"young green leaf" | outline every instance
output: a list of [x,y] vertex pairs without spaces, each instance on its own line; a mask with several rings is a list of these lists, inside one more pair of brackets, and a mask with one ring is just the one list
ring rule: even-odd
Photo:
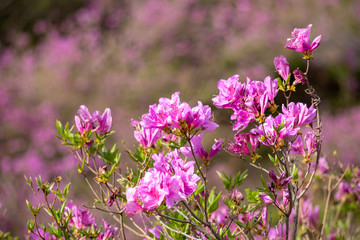
[[293,182],[297,181],[298,177],[299,177],[298,174],[298,169],[294,163],[294,165],[292,171],[291,177],[292,175],[292,180]]
[[283,81],[281,80],[283,79],[278,78],[278,82],[279,90],[281,91],[285,91],[285,86]]
[[[209,206],[208,208],[208,212],[209,214],[213,212],[218,209],[219,205],[219,200],[221,195],[221,191],[217,196],[212,198],[210,202],[209,200],[208,203],[209,203],[208,206]],[[210,198],[208,199],[210,200]]]

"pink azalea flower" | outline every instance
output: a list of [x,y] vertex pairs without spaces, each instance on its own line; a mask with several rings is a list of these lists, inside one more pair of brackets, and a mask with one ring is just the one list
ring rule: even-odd
[[321,39],[321,35],[317,36],[310,45],[310,33],[312,25],[313,24],[309,24],[307,28],[295,28],[292,33],[292,37],[287,40],[287,44],[285,45],[285,49],[286,48],[300,52],[304,54],[306,58],[312,58],[312,52],[320,45]]
[[271,197],[266,194],[259,194],[259,196],[265,205],[266,206],[267,206],[273,203],[274,201]]
[[148,211],[149,212],[155,209],[160,206],[165,197],[167,193],[167,189],[162,187],[162,176],[159,171],[150,171],[146,172],[145,176],[140,180],[139,185],[134,188],[128,188],[126,194],[127,202],[125,210],[127,216],[132,216],[137,213],[144,211]]
[[276,189],[274,190],[281,190],[284,186],[285,188],[290,181],[291,181],[292,177],[293,176],[286,177],[285,171],[279,176],[281,177],[277,177],[274,171],[270,168],[269,171],[269,176],[272,180],[272,183],[270,185]]
[[228,150],[233,153],[240,154],[249,155],[254,157],[256,155],[255,151],[260,147],[260,143],[258,139],[259,135],[251,133],[236,133],[234,137],[235,142],[229,142]]
[[171,175],[166,176],[163,183],[164,185],[167,189],[166,200],[166,204],[167,208],[170,208],[174,206],[175,202],[185,200],[187,196],[185,193],[185,184],[182,178],[182,173],[177,174],[179,175],[169,176]]
[[300,70],[297,69],[293,71],[293,74],[295,78],[295,80],[293,84],[296,85],[300,83],[303,85],[306,83],[306,80],[303,74]]
[[214,122],[214,120],[213,116],[211,112],[211,108],[207,105],[203,106],[203,105],[199,100],[198,102],[198,106],[195,107],[190,110],[183,119],[181,118],[178,120],[185,120],[187,124],[187,128],[192,129],[199,128],[202,130],[206,130],[210,131],[215,130],[218,126],[219,125]]
[[212,100],[214,105],[219,108],[233,108],[236,104],[239,99],[244,95],[244,85],[239,82],[239,75],[235,75],[226,80],[220,80],[217,85],[219,90],[219,95],[213,98]]
[[223,147],[223,142],[222,138],[219,138],[211,148],[210,152],[208,157],[209,157],[210,160],[212,158],[220,152]]
[[287,117],[294,117],[295,119],[295,125],[299,127],[313,122],[316,115],[316,109],[312,106],[309,107],[311,108],[307,108],[306,104],[299,102],[295,104],[296,103],[292,102],[288,104],[288,108],[286,108],[283,104],[282,108],[283,114]]
[[259,128],[251,130],[255,133],[260,134],[261,138],[261,143],[267,146],[273,146],[277,148],[283,146],[283,139],[286,137],[293,137],[297,135],[297,132],[301,129],[298,127],[296,127],[294,123],[295,119],[294,117],[290,117],[282,114],[280,114],[274,118],[272,115],[268,116],[263,124],[257,127]]
[[126,216],[130,217],[134,215],[143,211],[144,210],[142,206],[141,201],[142,200],[138,199],[138,193],[136,188],[131,188],[131,187],[127,189],[126,194],[126,199],[127,201],[125,210]]
[[317,151],[318,147],[318,145],[315,137],[313,133],[314,132],[308,131],[304,136],[305,147],[303,141],[303,140],[301,135],[298,136],[291,146],[291,153],[296,154],[301,154],[304,158],[305,162],[310,162],[311,160],[311,155],[315,153]]
[[240,111],[236,111],[231,117],[232,120],[235,120],[235,122],[233,126],[233,130],[236,131],[241,131],[245,129],[248,125],[251,122],[255,120],[255,115],[245,110],[238,110]]
[[304,148],[303,141],[301,135],[299,135],[292,144],[291,147],[291,153],[296,154],[300,154],[304,156],[306,156],[306,153]]
[[[325,174],[327,174],[329,171],[329,167],[328,162],[327,162],[325,157],[320,157],[319,160],[318,167],[317,169],[318,173]],[[311,171],[314,171],[315,165],[316,164],[312,164],[311,167]]]
[[81,135],[83,135],[89,130],[93,130],[94,128],[94,124],[96,120],[98,113],[97,111],[92,114],[90,114],[88,109],[86,106],[82,105],[81,105],[79,110],[78,111],[79,116],[75,116],[75,123],[78,130],[80,131]]
[[109,108],[106,108],[103,114],[101,116],[99,111],[95,111],[91,115],[87,107],[83,105],[81,105],[79,110],[78,111],[79,116],[75,116],[75,124],[78,130],[80,131],[81,135],[83,135],[89,130],[90,130],[97,133],[101,135],[103,135],[109,132],[112,124],[112,120],[111,111]]
[[277,79],[273,80],[272,80],[270,76],[269,76],[264,79],[264,84],[266,88],[266,93],[268,97],[270,102],[274,102],[274,98],[275,98],[278,92],[278,86]]
[[267,225],[267,221],[268,215],[267,207],[263,207],[262,211],[261,212],[261,220],[262,218],[261,222],[263,226],[266,226]]
[[111,110],[108,108],[106,108],[103,114],[104,115],[97,114],[96,117],[98,124],[98,126],[93,130],[96,132],[101,135],[103,135],[109,132],[112,125],[112,121]]
[[93,224],[96,228],[96,219],[90,213],[88,209],[83,209],[79,208],[72,203],[72,201],[71,201],[67,203],[67,204],[64,211],[66,216],[71,216],[69,223],[70,226],[73,226],[78,229],[83,229],[87,227],[91,227]]
[[287,80],[287,79],[290,74],[290,69],[289,64],[286,59],[282,54],[281,56],[277,57],[274,58],[274,62],[275,68],[279,74],[282,78],[282,79]]
[[151,211],[155,209],[160,206],[163,201],[168,193],[168,189],[163,185],[164,177],[164,175],[157,171],[153,169],[150,169],[151,171],[146,172],[145,177],[140,180],[140,184],[141,185],[137,186],[139,195],[137,198],[142,199],[143,203],[142,205],[145,210],[147,211]]
[[152,128],[148,129],[141,127],[140,126],[140,130],[135,130],[134,132],[134,136],[137,141],[146,149],[149,148],[154,147],[155,144],[157,140],[158,140],[161,138],[162,132],[160,129]]
[[318,146],[315,135],[314,134],[312,131],[310,131],[306,133],[304,139],[306,146],[306,150],[307,148],[308,155],[314,154],[317,151],[318,147]]

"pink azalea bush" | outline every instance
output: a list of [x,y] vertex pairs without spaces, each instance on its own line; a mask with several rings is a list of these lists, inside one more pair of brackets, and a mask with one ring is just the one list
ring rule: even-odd
[[[214,92],[215,81],[220,75],[231,76],[235,70],[256,79],[262,79],[274,70],[269,59],[278,54],[287,36],[292,40],[291,27],[303,24],[309,36],[305,42],[309,47],[318,34],[312,35],[304,23],[314,22],[313,31],[321,32],[323,38],[310,70],[321,68],[332,72],[344,96],[349,90],[347,101],[352,101],[350,96],[357,93],[355,70],[358,66],[356,34],[351,26],[358,22],[359,3],[351,1],[346,4],[338,4],[334,1],[318,1],[310,6],[321,11],[312,15],[306,1],[290,2],[285,6],[279,3],[263,4],[259,2],[239,1],[235,3],[226,1],[211,4],[188,1],[177,2],[152,0],[145,3],[128,1],[124,5],[111,2],[104,3],[97,1],[90,3],[70,17],[58,28],[46,20],[39,21],[33,29],[43,38],[36,47],[30,47],[29,38],[22,33],[14,33],[8,37],[14,46],[0,46],[0,70],[1,78],[0,89],[1,155],[0,164],[2,197],[0,197],[0,228],[6,231],[15,231],[26,218],[19,214],[13,215],[14,211],[28,213],[26,209],[19,210],[25,198],[36,200],[30,197],[22,186],[24,173],[34,176],[41,174],[47,180],[59,175],[67,175],[74,166],[73,158],[65,148],[59,147],[54,135],[53,120],[59,117],[63,120],[72,118],[74,107],[84,103],[94,109],[103,109],[107,106],[111,107],[114,124],[113,128],[124,137],[134,133],[126,128],[127,118],[141,115],[147,103],[152,102],[161,94],[168,95],[165,91],[180,91],[183,100],[196,96],[206,105],[210,105],[210,101],[206,102],[209,91]],[[358,150],[352,139],[357,138],[356,129],[356,108],[346,117],[344,112],[337,116],[324,118],[323,133],[325,143],[322,148],[329,162],[333,162],[331,156],[334,149],[339,153],[335,161],[356,163]],[[231,141],[237,154],[243,153],[257,159],[259,146],[264,149],[257,134],[249,132],[238,132]],[[141,135],[143,148],[152,149],[162,137],[169,146],[176,137],[165,134],[159,129],[146,129],[141,126],[136,128]],[[297,136],[298,150],[295,156],[306,159],[309,151],[305,138],[306,130]],[[293,73],[296,84],[307,84],[302,70],[295,69]],[[339,21],[327,21],[335,10],[342,16]],[[260,115],[266,104],[273,104],[264,97],[262,101],[263,107],[258,109]],[[330,80],[326,76],[312,83],[323,82],[328,85]],[[294,55],[286,55],[291,64],[297,55],[294,50]],[[225,113],[217,116],[219,126]],[[204,144],[209,144],[209,138],[204,135]],[[270,84],[277,83],[272,75]],[[341,136],[348,140],[340,141],[337,136]],[[303,86],[299,86],[296,93],[300,93]],[[347,43],[341,44],[339,36]],[[199,148],[205,159],[203,148]],[[158,88],[160,93],[152,94]],[[239,82],[245,79],[239,76]],[[172,78],[177,81],[169,83]],[[345,23],[341,19],[349,19]],[[144,91],[138,86],[144,86]]]
[[[139,145],[133,150],[126,148],[126,152],[136,165],[135,169],[120,169],[120,153],[116,145],[109,149],[104,141],[113,134],[111,110],[107,108],[102,115],[98,110],[91,114],[85,105],[81,105],[75,120],[76,130],[67,123],[56,122],[58,137],[78,161],[76,170],[83,175],[95,198],[92,206],[82,210],[67,201],[70,183],[62,189],[60,176],[54,183],[42,182],[41,177],[35,179],[44,200],[39,198],[32,179],[25,177],[26,181],[40,201],[38,207],[25,200],[34,218],[27,223],[28,230],[33,236],[43,239],[54,236],[69,239],[82,238],[95,238],[99,239],[126,238],[126,229],[141,238],[152,239],[172,238],[177,239],[273,239],[322,238],[329,236],[343,237],[344,230],[356,235],[360,231],[347,226],[340,228],[342,215],[337,214],[334,222],[327,225],[328,211],[332,211],[329,203],[333,192],[347,212],[353,206],[346,199],[358,196],[359,171],[355,168],[336,169],[341,176],[332,185],[333,175],[328,174],[330,169],[325,158],[321,158],[322,132],[322,123],[319,112],[320,98],[310,83],[308,72],[311,58],[308,50],[301,51],[307,64],[306,71],[302,72],[307,87],[306,91],[312,102],[310,108],[303,102],[291,103],[290,99],[300,81],[295,76],[292,80],[289,65],[284,56],[274,58],[274,64],[281,78],[273,79],[268,75],[263,82],[247,79],[246,83],[240,83],[238,75],[218,82],[219,94],[212,99],[215,106],[221,109],[231,109],[234,113],[229,117],[233,124],[234,138],[223,149],[265,173],[266,180],[261,176],[262,186],[256,190],[246,189],[246,197],[237,189],[245,180],[248,174],[240,171],[234,177],[223,172],[217,174],[223,183],[225,193],[217,191],[215,187],[209,189],[208,168],[223,148],[223,139],[216,140],[209,153],[202,144],[204,134],[219,127],[210,107],[199,101],[195,107],[180,101],[179,92],[172,94],[171,98],[160,98],[158,104],[150,105],[149,112],[142,115],[140,121],[132,120],[131,125],[135,127],[134,136]],[[322,224],[320,220],[320,205],[314,206],[309,194],[311,185],[328,181],[327,196]],[[109,212],[119,227],[113,227],[103,220],[102,224],[105,229],[98,228],[94,217],[90,214],[88,209]],[[39,226],[36,220],[43,207],[52,218],[53,223]],[[258,158],[264,158],[261,148],[269,149],[268,161],[271,167],[262,167]],[[276,103],[276,94],[283,94],[285,101],[280,109]],[[99,187],[96,191],[89,181],[90,175]],[[268,217],[269,210],[276,213],[274,220]],[[135,221],[136,217],[143,218],[142,223]]]

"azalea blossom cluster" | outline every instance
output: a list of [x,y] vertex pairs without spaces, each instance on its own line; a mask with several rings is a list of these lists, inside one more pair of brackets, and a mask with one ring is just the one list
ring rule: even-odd
[[[219,127],[214,121],[213,115],[209,106],[203,104],[199,101],[197,106],[192,108],[185,102],[181,102],[179,96],[180,92],[175,92],[170,98],[159,98],[159,104],[150,105],[149,112],[143,115],[140,122],[132,119],[131,124],[135,128],[134,137],[144,149],[154,148],[156,142],[160,139],[167,141],[175,141],[181,138],[186,139],[189,143],[185,146],[180,148],[181,152],[187,157],[197,157],[201,159],[205,165],[209,164],[211,158],[217,154],[222,148],[222,139],[220,138],[213,146],[210,152],[206,151],[202,144],[203,133],[196,135],[197,131],[206,130],[211,131]],[[150,212],[159,207],[165,199],[167,208],[173,207],[175,203],[187,199],[196,189],[197,183],[200,179],[199,175],[194,174],[194,167],[195,161],[185,161],[181,159],[178,150],[166,153],[152,154],[153,164],[153,168],[147,169],[144,177],[133,187],[128,188],[126,192],[127,203],[125,210],[127,215],[130,216],[140,212]]]
[[[274,101],[278,87],[277,80],[271,80],[269,76],[263,82],[247,80],[247,83],[239,83],[238,74],[226,80],[220,80],[218,84],[219,95],[213,98],[214,105],[220,108],[230,108],[234,110],[234,114],[230,117],[234,120],[233,130],[236,130],[235,141],[230,143],[229,148],[231,152],[249,155],[256,158],[255,150],[259,148],[259,143],[278,149],[284,145],[284,138],[289,137],[294,137],[298,135],[301,127],[313,122],[317,110],[312,106],[308,107],[303,103],[289,103],[287,107],[283,104],[282,109],[283,113],[278,113],[277,116],[270,115],[266,116],[265,113],[268,107],[271,113],[271,106],[275,106]],[[316,146],[312,132],[309,132],[306,136],[306,147],[304,148],[300,135],[299,136],[293,151],[295,153],[302,154],[307,157],[316,151]],[[247,133],[239,133],[247,127],[250,122],[255,122],[259,124]],[[307,154],[304,149],[307,149]]]
[[[291,148],[292,153],[303,155],[304,161],[307,162],[311,161],[311,155],[317,151],[317,145],[313,131],[308,131],[302,139],[300,129],[313,122],[316,115],[316,110],[313,105],[307,108],[306,104],[300,102],[296,103],[292,102],[288,103],[282,105],[282,113],[277,112],[278,107],[275,103],[275,98],[279,90],[284,92],[289,91],[295,91],[295,85],[300,83],[305,84],[306,79],[303,73],[298,69],[293,72],[295,80],[290,86],[291,73],[289,65],[285,56],[274,57],[274,65],[281,78],[273,80],[268,76],[262,81],[253,81],[248,77],[245,83],[239,82],[239,75],[235,75],[226,80],[220,80],[218,83],[219,94],[212,99],[215,106],[224,109],[231,109],[235,112],[230,116],[233,121],[233,130],[237,132],[234,138],[235,141],[229,143],[228,150],[233,153],[250,155],[254,161],[259,157],[255,151],[260,147],[260,143],[275,149],[279,149],[284,146],[284,138],[294,138],[291,142],[295,141]],[[293,33],[293,37],[291,41],[291,46],[289,41],[285,47],[291,49],[298,50],[304,54],[307,54],[316,48],[320,43],[321,36],[315,39],[312,47],[307,47],[311,25],[305,29],[295,29]],[[250,123],[254,123],[254,127],[248,133],[241,133]],[[300,44],[307,51],[300,51]]]
[[[257,120],[261,122],[266,110],[270,104],[274,104],[274,99],[278,91],[277,80],[272,80],[269,76],[265,78],[264,82],[258,81],[253,81],[248,77],[246,83],[239,82],[239,75],[235,75],[226,80],[220,80],[218,83],[219,94],[212,99],[215,106],[224,109],[232,109],[234,112],[230,119],[235,121],[233,129],[240,131],[245,129],[249,123]],[[273,112],[277,108],[274,105]]]
[[171,99],[167,98],[159,98],[159,104],[149,105],[149,112],[143,115],[140,122],[135,120],[131,120],[131,125],[135,127],[134,134],[135,139],[139,142],[144,149],[148,149],[154,147],[156,142],[160,139],[167,141],[175,141],[178,137],[182,137],[191,139],[198,131],[203,130],[211,131],[217,128],[218,126],[215,122],[210,106],[204,105],[199,101],[197,106],[191,108],[188,103],[180,101],[179,92],[172,94]]
[[159,104],[154,104],[149,107],[149,113],[143,115],[140,124],[143,128],[148,129],[160,129],[167,133],[173,133],[178,135],[185,134],[191,135],[198,130],[207,130],[211,131],[217,128],[218,126],[215,122],[209,106],[205,105],[205,106],[198,100],[198,105],[192,108],[185,102],[180,102],[179,92],[173,93],[171,99],[165,98],[159,98]]
[[184,200],[190,196],[196,189],[197,183],[201,178],[194,173],[194,161],[185,162],[181,159],[177,150],[170,152],[165,156],[161,153],[152,155],[154,168],[150,168],[135,187],[129,187],[126,192],[126,196],[127,202],[125,210],[128,217],[140,212],[150,212],[157,208],[165,201],[168,209],[174,206],[175,202]]

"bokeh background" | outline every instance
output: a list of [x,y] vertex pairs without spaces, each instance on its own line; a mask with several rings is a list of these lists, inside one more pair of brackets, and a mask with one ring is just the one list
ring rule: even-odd
[[[32,193],[26,185],[23,175],[35,177],[41,174],[44,180],[60,175],[66,180],[74,182],[71,190],[74,198],[91,200],[86,190],[79,187],[83,180],[77,177],[74,160],[54,136],[56,119],[74,124],[73,117],[81,104],[87,105],[91,111],[100,110],[110,107],[113,115],[113,127],[117,134],[111,141],[120,143],[123,139],[130,148],[134,145],[133,133],[129,123],[131,118],[137,119],[148,110],[149,105],[157,102],[160,97],[170,97],[173,92],[180,91],[181,99],[193,106],[198,100],[213,107],[216,121],[222,125],[212,136],[233,138],[229,121],[230,112],[215,110],[210,99],[217,93],[216,82],[238,73],[243,81],[247,76],[255,80],[262,80],[268,75],[276,77],[273,61],[274,56],[286,55],[291,67],[305,67],[300,54],[283,48],[294,27],[305,28],[309,23],[313,24],[311,39],[322,34],[322,43],[315,53],[310,70],[310,78],[322,100],[324,155],[331,156],[335,149],[338,153],[337,161],[359,163],[360,121],[360,55],[360,1],[354,0],[220,0],[103,0],[93,1],[79,0],[67,1],[45,0],[0,0],[0,230],[21,236],[25,233],[26,223],[30,216],[24,199],[33,199]],[[230,173],[245,167],[244,163],[222,154],[213,163],[213,168]],[[305,95],[299,94],[303,89],[299,86],[297,99],[307,101]],[[127,158],[123,153],[122,165],[127,166]],[[213,144],[210,136],[207,145]]]

